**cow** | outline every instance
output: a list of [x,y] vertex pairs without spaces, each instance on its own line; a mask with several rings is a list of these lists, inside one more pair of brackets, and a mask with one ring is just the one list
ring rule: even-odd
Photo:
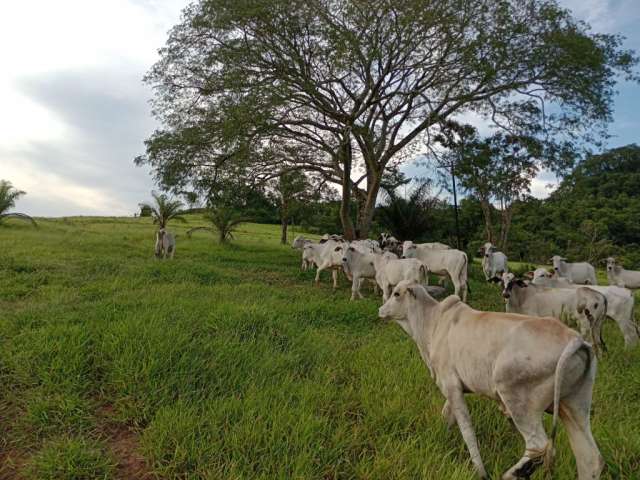
[[381,288],[383,296],[383,301],[387,300],[394,286],[404,280],[408,280],[417,283],[428,283],[428,279],[427,270],[424,264],[419,260],[414,258],[406,259],[394,259],[384,255],[374,255],[375,278],[378,285]]
[[[640,339],[634,316],[634,300],[632,292],[628,289],[615,286],[593,286],[589,285],[585,287],[596,291],[604,295],[607,300],[607,316],[616,322],[624,337],[626,347],[630,348],[636,345]],[[543,268],[539,268],[529,274],[533,284],[554,288],[582,288],[577,285],[570,283],[565,278],[560,278]]]
[[640,271],[627,270],[617,264],[615,258],[610,257],[606,259],[607,267],[607,274],[609,285],[614,285],[620,287],[632,289],[640,289]]
[[311,243],[312,241],[308,239],[301,235],[299,235],[293,240],[292,245],[292,249],[302,250],[307,243]]
[[349,246],[351,246],[363,253],[380,253],[381,249],[378,241],[373,240],[369,239],[364,239],[362,240],[355,240],[349,243]]
[[491,243],[487,241],[481,249],[483,257],[482,260],[482,268],[485,275],[485,279],[488,281],[500,274],[508,272],[508,264],[506,255],[502,252],[498,251],[496,247]]
[[365,253],[355,247],[355,246],[351,245],[343,251],[342,265],[346,275],[352,280],[352,289],[351,300],[358,298],[364,298],[360,291],[364,279],[372,279],[375,281],[376,276],[375,261],[376,254],[372,253]]
[[409,241],[405,241],[403,247],[402,258],[416,258],[425,264],[429,272],[442,276],[449,275],[454,286],[454,293],[461,296],[466,302],[468,286],[468,273],[467,271],[468,261],[466,253],[455,249],[436,249]]
[[400,243],[399,240],[394,237],[388,233],[381,233],[379,237],[378,242],[381,248],[386,251],[391,251],[395,253],[399,250]]
[[[379,310],[379,317],[396,321],[413,340],[445,400],[442,413],[449,425],[457,423],[470,454],[477,476],[488,479],[464,397],[465,393],[474,393],[495,400],[510,417],[526,442],[524,456],[502,476],[503,480],[527,478],[546,460],[550,466],[554,453],[553,443],[557,432],[558,418],[564,423],[576,461],[579,480],[598,480],[605,464],[591,433],[590,413],[597,363],[592,347],[574,331],[554,318],[542,318],[510,313],[486,312],[474,310],[453,294],[439,303],[430,296],[422,286],[408,282],[400,282],[389,299]],[[546,410],[553,413],[552,429],[548,440],[541,417]]]
[[342,268],[342,263],[343,251],[347,246],[346,242],[330,239],[325,242],[315,245],[309,245],[305,246],[305,250],[312,249],[313,253],[312,257],[312,261],[316,264],[317,268],[315,279],[315,284],[319,286],[320,273],[326,269],[331,269],[333,280],[333,289],[335,290],[337,286],[338,271]]
[[156,258],[162,258],[166,259],[167,257],[173,259],[175,254],[176,246],[176,238],[173,233],[167,232],[165,228],[161,228],[156,232],[155,253]]
[[310,253],[303,248],[308,245],[315,243],[308,239],[305,239],[301,234],[294,239],[292,243],[292,249],[297,249],[302,251],[302,255],[301,270],[305,271],[315,265],[315,263],[309,259]]
[[597,285],[597,281],[594,267],[587,262],[569,263],[561,256],[556,255],[551,258],[551,262],[555,271],[557,272],[558,276],[565,278],[570,282],[576,284],[584,284]]
[[512,273],[504,273],[501,278],[495,277],[491,280],[497,283],[501,283],[503,288],[502,295],[505,300],[507,312],[544,317],[552,317],[562,320],[563,315],[569,315],[577,321],[583,336],[592,340],[596,349],[606,349],[601,333],[607,310],[607,300],[602,294],[586,287],[570,288],[551,288],[524,282]]
[[331,240],[332,241],[339,242],[343,242],[344,240],[342,235],[332,234],[325,234],[320,238],[319,243],[325,243]]

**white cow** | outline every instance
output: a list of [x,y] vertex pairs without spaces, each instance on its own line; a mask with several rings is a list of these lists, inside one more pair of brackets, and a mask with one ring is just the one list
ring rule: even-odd
[[[623,334],[625,342],[625,346],[628,348],[635,346],[640,339],[634,316],[634,300],[632,292],[628,289],[615,286],[593,286],[589,285],[585,287],[596,291],[604,295],[607,300],[607,316],[615,321]],[[534,272],[530,272],[533,284],[538,285],[555,288],[579,288],[579,286],[571,283],[566,279],[560,278],[543,268],[538,268]]]
[[454,287],[455,294],[461,296],[466,302],[468,286],[468,273],[467,271],[468,261],[466,253],[455,249],[441,249],[433,248],[420,244],[416,244],[411,241],[405,241],[403,245],[403,258],[416,258],[425,264],[429,272],[442,276],[447,275],[450,277]]
[[352,289],[351,300],[355,300],[357,297],[364,298],[360,291],[362,284],[365,279],[371,279],[375,280],[376,276],[375,261],[376,254],[372,253],[365,253],[351,245],[343,251],[342,265],[346,275],[352,280]]
[[568,263],[565,258],[556,255],[551,258],[551,260],[554,269],[560,277],[566,278],[570,282],[576,284],[584,284],[597,285],[597,281],[594,267],[590,264],[586,262]]
[[351,246],[363,253],[378,253],[382,251],[379,244],[377,241],[369,239],[364,239],[362,240],[355,240],[349,243],[349,246]]
[[305,251],[304,247],[308,245],[315,243],[309,239],[305,239],[301,234],[294,239],[292,243],[292,249],[297,249],[302,251],[302,255],[301,270],[305,271],[313,266],[315,262],[313,262],[308,259],[309,253]]
[[312,241],[308,239],[301,235],[299,235],[293,240],[292,245],[292,249],[302,250],[307,243],[311,243]]
[[607,275],[609,284],[631,289],[636,289],[640,288],[640,271],[625,270],[622,266],[616,264],[616,261],[612,256],[607,259]]
[[483,257],[482,262],[482,267],[486,280],[489,281],[500,273],[501,274],[509,271],[508,268],[508,263],[506,255],[502,252],[498,251],[496,247],[491,243],[487,241],[482,248]]
[[375,279],[383,294],[383,300],[386,301],[391,293],[393,287],[403,281],[411,281],[417,283],[428,283],[428,279],[427,270],[424,264],[419,260],[414,258],[408,259],[394,259],[389,256],[381,255],[376,255],[373,257],[375,270]]
[[176,247],[176,240],[175,235],[165,230],[165,228],[161,228],[156,232],[155,253],[156,258],[166,258],[168,257],[172,259],[174,258]]
[[337,285],[338,272],[342,267],[342,259],[344,250],[347,246],[346,242],[340,241],[336,241],[331,239],[323,243],[315,245],[307,245],[304,250],[313,249],[313,253],[312,258],[317,267],[315,279],[316,285],[319,285],[320,273],[326,269],[331,269],[333,280],[333,288],[336,289]]
[[493,281],[501,282],[503,287],[502,295],[506,302],[506,312],[515,313],[544,317],[552,317],[562,320],[563,315],[569,315],[577,321],[583,336],[593,341],[595,348],[606,348],[602,340],[601,333],[607,310],[607,300],[602,294],[586,287],[572,288],[551,288],[524,282],[511,273],[504,273],[500,280],[494,277]]
[[[541,318],[516,314],[478,311],[461,302],[458,296],[449,296],[440,303],[430,297],[423,287],[403,281],[395,288],[391,297],[379,310],[380,317],[395,320],[415,342],[439,389],[446,400],[442,412],[449,425],[457,423],[468,449],[477,474],[484,479],[488,479],[464,397],[464,393],[475,393],[494,400],[510,416],[526,443],[524,456],[502,476],[503,480],[527,479],[546,459],[551,465],[554,452],[553,443],[556,434],[558,416],[564,424],[576,459],[579,480],[598,480],[605,464],[591,433],[590,412],[597,360],[591,347],[574,331],[553,318]],[[543,413],[549,409],[553,412],[551,435],[547,437],[542,420]]]

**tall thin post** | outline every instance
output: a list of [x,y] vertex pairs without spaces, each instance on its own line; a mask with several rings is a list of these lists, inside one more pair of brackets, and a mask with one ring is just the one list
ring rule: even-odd
[[455,226],[456,232],[456,244],[457,242],[456,248],[460,250],[460,238],[459,221],[458,212],[457,195],[455,177],[455,162],[451,162],[451,167],[452,187],[453,192],[454,206]]

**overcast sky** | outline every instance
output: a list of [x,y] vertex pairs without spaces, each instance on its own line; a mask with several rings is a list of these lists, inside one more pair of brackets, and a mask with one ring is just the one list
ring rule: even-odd
[[[130,215],[137,209],[138,202],[147,199],[154,186],[148,170],[134,166],[132,159],[143,151],[143,141],[155,127],[148,103],[151,93],[140,79],[157,58],[157,49],[165,43],[167,31],[178,21],[186,0],[21,0],[3,2],[0,8],[0,60],[3,68],[0,78],[0,178],[8,180],[29,194],[18,201],[17,210],[39,216],[92,215]],[[626,47],[640,50],[640,0],[560,0],[600,32],[619,32],[628,37]],[[612,147],[637,141],[640,125],[640,95],[636,86],[622,84],[616,103],[615,121],[610,131],[617,136],[609,143]],[[554,179],[544,176],[534,184],[534,194],[545,195],[545,185]]]

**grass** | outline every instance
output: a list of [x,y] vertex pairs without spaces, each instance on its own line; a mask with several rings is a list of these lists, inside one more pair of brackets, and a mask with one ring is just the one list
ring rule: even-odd
[[[179,234],[175,261],[160,261],[153,259],[153,227],[147,219],[103,218],[41,219],[39,230],[13,221],[0,229],[0,478],[50,479],[139,478],[141,467],[150,478],[183,479],[474,479],[467,452],[457,429],[448,430],[440,416],[443,401],[412,343],[398,327],[376,318],[380,301],[369,292],[366,300],[350,303],[348,283],[342,278],[339,292],[332,294],[328,273],[321,287],[312,287],[313,272],[299,272],[299,252],[278,244],[278,226],[243,224],[231,246],[220,246],[206,232],[187,239],[184,232],[201,221],[192,216],[188,223],[169,226]],[[611,321],[604,331],[611,352],[600,362],[592,418],[594,434],[607,463],[606,479],[640,479],[640,349],[624,351],[622,335]],[[469,403],[485,464],[495,479],[522,455],[523,440],[491,401],[469,396]],[[498,287],[484,283],[478,264],[473,264],[470,304],[484,310],[502,310]],[[574,461],[562,428],[557,448],[556,479],[575,478]],[[139,455],[143,464],[133,476],[128,455]]]

